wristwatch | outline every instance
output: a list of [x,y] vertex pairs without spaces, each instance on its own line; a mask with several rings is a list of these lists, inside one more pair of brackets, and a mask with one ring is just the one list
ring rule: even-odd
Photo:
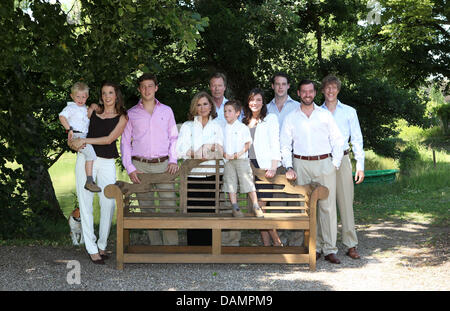
[[69,129],[66,130],[66,133],[70,132],[68,131],[73,131],[73,127],[71,126],[70,125]]

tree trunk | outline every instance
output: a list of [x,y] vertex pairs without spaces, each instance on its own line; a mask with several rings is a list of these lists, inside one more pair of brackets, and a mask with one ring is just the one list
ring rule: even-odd
[[319,64],[320,66],[322,63],[322,34],[320,24],[320,19],[318,16],[315,21],[315,25],[316,33],[315,33],[317,41],[317,56]]
[[66,219],[59,205],[48,169],[38,158],[35,158],[29,162],[35,165],[23,164],[25,179],[29,197],[30,207],[35,216],[45,217],[47,220],[51,220],[57,222]]

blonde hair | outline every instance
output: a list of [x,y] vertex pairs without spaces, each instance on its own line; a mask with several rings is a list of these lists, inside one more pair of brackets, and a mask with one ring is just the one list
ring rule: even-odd
[[77,82],[72,86],[71,91],[72,94],[76,94],[78,92],[87,92],[85,93],[89,94],[89,88],[87,84],[82,82]]
[[336,75],[328,74],[322,81],[321,90],[324,90],[327,85],[330,84],[336,84],[338,90],[340,91],[341,87],[341,82],[338,77],[334,76]]
[[191,102],[188,114],[188,120],[194,120],[194,118],[197,114],[198,113],[197,109],[197,105],[198,101],[202,98],[207,98],[208,101],[211,107],[210,117],[213,119],[217,117],[216,107],[214,103],[212,98],[207,92],[201,91],[195,95],[191,101]]

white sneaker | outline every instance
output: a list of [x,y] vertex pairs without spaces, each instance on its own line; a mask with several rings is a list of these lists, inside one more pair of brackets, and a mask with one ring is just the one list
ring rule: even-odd
[[240,209],[234,209],[233,207],[232,212],[233,217],[241,218],[245,216],[244,215]]

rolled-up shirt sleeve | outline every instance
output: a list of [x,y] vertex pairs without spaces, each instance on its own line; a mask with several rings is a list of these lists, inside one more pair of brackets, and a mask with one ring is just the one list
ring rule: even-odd
[[330,144],[332,148],[332,161],[333,165],[337,168],[339,168],[343,157],[343,155],[344,149],[343,151],[344,143],[344,138],[337,124],[334,119],[330,112],[329,117],[329,123],[328,121],[330,137],[329,135]]
[[172,164],[176,164],[177,162],[177,158],[176,147],[178,136],[178,131],[173,112],[171,111],[168,124],[169,138],[169,163]]
[[281,156],[283,165],[285,168],[292,167],[292,143],[293,139],[292,130],[293,129],[291,124],[290,123],[290,118],[286,117],[282,126],[282,128],[280,134],[280,142]]
[[270,149],[272,153],[272,155],[271,159],[280,161],[281,159],[280,144],[280,132],[278,118],[275,114],[272,114],[270,118],[266,121],[270,122],[270,129],[269,133],[270,137]]
[[136,169],[136,167],[132,164],[131,153],[131,147],[132,127],[131,122],[127,122],[127,124],[122,134],[120,148],[121,148],[122,162],[128,174],[133,173]]
[[351,117],[350,122],[350,140],[352,145],[352,149],[354,156],[356,160],[356,170],[364,171],[365,153],[363,147],[363,138],[361,130],[360,125],[356,111],[355,110]]
[[187,155],[187,153],[191,148],[191,123],[193,122],[187,121],[181,126],[180,130],[176,144],[176,153],[178,158],[183,159],[187,159],[191,158]]

